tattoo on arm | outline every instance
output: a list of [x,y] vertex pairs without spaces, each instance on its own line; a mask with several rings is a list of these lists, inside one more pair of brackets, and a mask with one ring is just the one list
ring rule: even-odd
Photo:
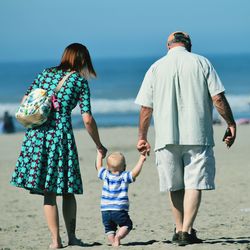
[[221,93],[217,95],[213,97],[212,96],[213,103],[217,110],[220,115],[221,115],[228,125],[229,126],[235,126],[235,121],[233,117],[232,111],[228,102],[224,94],[225,93]]

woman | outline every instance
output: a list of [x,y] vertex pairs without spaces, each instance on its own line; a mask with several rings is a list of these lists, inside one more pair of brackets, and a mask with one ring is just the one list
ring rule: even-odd
[[84,244],[75,236],[76,220],[76,202],[74,194],[83,194],[81,175],[80,172],[78,156],[71,123],[71,111],[79,104],[83,119],[86,129],[96,145],[98,151],[105,157],[107,149],[101,144],[96,123],[91,113],[90,94],[87,79],[96,76],[87,47],[81,44],[75,43],[68,46],[64,52],[59,66],[46,69],[37,77],[24,96],[24,100],[31,91],[36,88],[42,88],[48,91],[48,95],[53,94],[56,87],[63,77],[68,76],[60,89],[56,94],[59,105],[59,110],[53,109],[47,121],[41,126],[34,129],[28,129],[25,135],[21,150],[11,182],[15,186],[27,189],[34,193],[44,194],[44,209],[45,215],[52,238],[52,242],[49,248],[61,248],[62,244],[59,232],[59,221],[56,196],[61,194],[63,198],[63,214],[67,231],[69,245],[80,245]]

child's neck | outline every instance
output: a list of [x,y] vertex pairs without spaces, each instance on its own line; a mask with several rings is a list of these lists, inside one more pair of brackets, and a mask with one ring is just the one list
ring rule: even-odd
[[115,170],[114,170],[110,172],[113,173],[111,174],[117,175],[121,173],[121,171]]

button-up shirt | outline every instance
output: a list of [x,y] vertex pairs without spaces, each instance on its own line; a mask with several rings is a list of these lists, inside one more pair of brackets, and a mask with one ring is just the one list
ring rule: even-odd
[[135,102],[142,106],[149,107],[153,109],[155,132],[155,150],[163,148],[168,144],[187,145],[214,145],[213,132],[213,117],[212,113],[213,109],[212,97],[220,93],[225,91],[225,90],[215,70],[209,60],[202,56],[189,52],[181,46],[170,49],[167,55],[158,60],[150,67],[145,76]]

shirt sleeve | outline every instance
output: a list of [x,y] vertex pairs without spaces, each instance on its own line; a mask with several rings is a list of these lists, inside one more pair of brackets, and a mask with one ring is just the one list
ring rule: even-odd
[[79,101],[78,101],[81,113],[81,114],[86,113],[90,113],[91,115],[91,110],[90,95],[90,91],[88,83],[88,81],[84,79],[82,81],[82,86],[79,98]]
[[146,73],[143,81],[137,96],[135,102],[136,104],[147,107],[152,108],[153,108],[153,84],[155,80],[153,69],[152,65]]
[[102,180],[104,180],[105,179],[107,175],[107,171],[105,167],[101,167],[101,168],[98,172],[98,178]]
[[225,91],[225,89],[217,73],[211,63],[207,60],[208,66],[207,77],[207,81],[208,87],[211,97],[215,96],[216,95]]
[[132,172],[130,171],[125,171],[123,174],[123,179],[125,183],[132,183],[133,181]]
[[43,72],[38,74],[38,75],[33,82],[29,87],[25,94],[25,95],[29,95],[31,91],[40,87],[40,81],[42,78],[43,73],[44,71]]

